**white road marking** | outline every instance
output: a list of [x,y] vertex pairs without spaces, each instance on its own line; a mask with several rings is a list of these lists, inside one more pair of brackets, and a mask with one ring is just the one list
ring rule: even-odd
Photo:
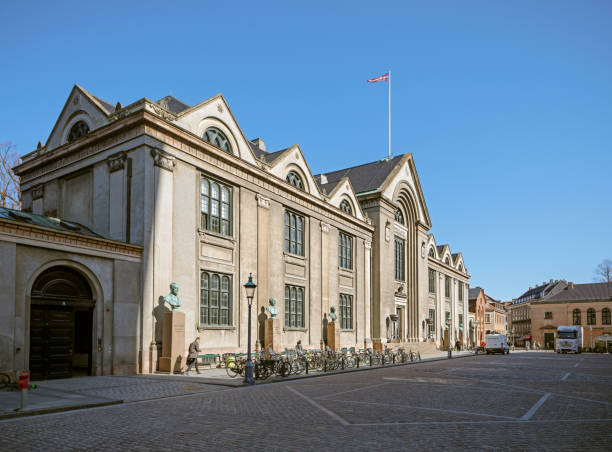
[[[476,421],[478,420],[470,421],[426,421],[404,422],[375,423],[371,423],[349,424],[353,427],[391,426],[416,425],[463,424],[488,424],[523,423],[524,421],[516,419],[518,420],[490,420]],[[581,423],[612,422],[612,419],[554,419],[552,420],[536,420],[530,421],[530,424],[540,423],[543,424],[572,423],[579,422]]]
[[344,426],[351,424],[343,418],[338,415],[330,410],[326,408],[314,400],[301,393],[290,386],[286,386],[288,390],[292,391],[294,393],[305,400],[309,403],[330,416],[331,417],[339,422]]
[[328,397],[332,397],[337,395],[350,393],[373,388],[383,386],[388,384],[390,383],[379,383],[377,384],[365,386],[361,386],[361,387],[349,390],[337,392],[330,394],[314,397],[317,399],[324,399]]
[[495,415],[491,414],[477,413],[468,411],[456,410],[433,408],[409,405],[399,404],[394,404],[374,402],[356,401],[351,400],[333,399],[328,399],[329,401],[345,403],[349,403],[371,405],[391,407],[404,408],[441,412],[451,413],[454,414],[469,415],[485,417],[490,417],[502,419],[515,420],[519,420],[518,418],[512,417]]
[[578,367],[583,360],[585,358],[581,358],[579,362],[577,362],[574,366],[575,368]]
[[526,421],[528,421],[545,402],[549,397],[550,397],[551,393],[545,393],[531,408],[527,413],[521,417],[521,420]]
[[567,379],[569,377],[570,373],[569,372],[565,374],[561,379],[563,381]]

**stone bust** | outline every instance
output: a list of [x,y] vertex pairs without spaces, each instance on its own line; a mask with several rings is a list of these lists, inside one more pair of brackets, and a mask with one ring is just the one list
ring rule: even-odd
[[176,312],[181,305],[181,300],[178,296],[179,287],[177,283],[173,282],[170,285],[170,294],[169,294],[163,298],[165,302],[169,304],[172,310]]
[[269,300],[269,304],[266,309],[269,313],[271,318],[273,319],[277,317],[278,311],[278,310],[275,305],[276,301],[274,298],[270,298]]
[[335,307],[333,306],[331,306],[330,309],[329,317],[332,322],[335,322],[337,318],[337,316],[335,312]]

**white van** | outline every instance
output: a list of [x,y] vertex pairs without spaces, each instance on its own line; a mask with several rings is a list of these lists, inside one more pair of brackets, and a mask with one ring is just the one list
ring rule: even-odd
[[485,337],[485,349],[487,354],[495,353],[510,354],[510,349],[507,340],[506,336],[502,334],[487,334]]

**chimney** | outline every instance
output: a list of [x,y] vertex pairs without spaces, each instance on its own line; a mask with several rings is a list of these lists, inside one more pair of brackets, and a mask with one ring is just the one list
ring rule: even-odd
[[261,149],[261,150],[266,151],[266,148],[264,140],[260,138],[257,138],[250,141]]
[[328,180],[325,174],[321,174],[320,176],[321,184],[323,185],[328,183]]
[[551,279],[550,278],[549,283],[553,283],[553,279]]
[[531,290],[532,288],[533,287],[529,286],[528,290]]
[[574,288],[574,283],[570,281],[569,283],[568,281],[568,289],[570,289],[570,290]]

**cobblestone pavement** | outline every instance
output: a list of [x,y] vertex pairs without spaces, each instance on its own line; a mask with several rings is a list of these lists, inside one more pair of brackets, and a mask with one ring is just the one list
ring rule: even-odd
[[[511,354],[507,356],[478,356],[406,366],[239,388],[201,385],[200,392],[176,394],[155,400],[142,400],[111,406],[0,422],[0,450],[99,450],[182,450],[203,448],[264,450],[279,449],[287,450],[456,449],[519,450],[610,450],[612,442],[612,355],[561,355],[534,352]],[[127,377],[144,384],[145,377]]]

